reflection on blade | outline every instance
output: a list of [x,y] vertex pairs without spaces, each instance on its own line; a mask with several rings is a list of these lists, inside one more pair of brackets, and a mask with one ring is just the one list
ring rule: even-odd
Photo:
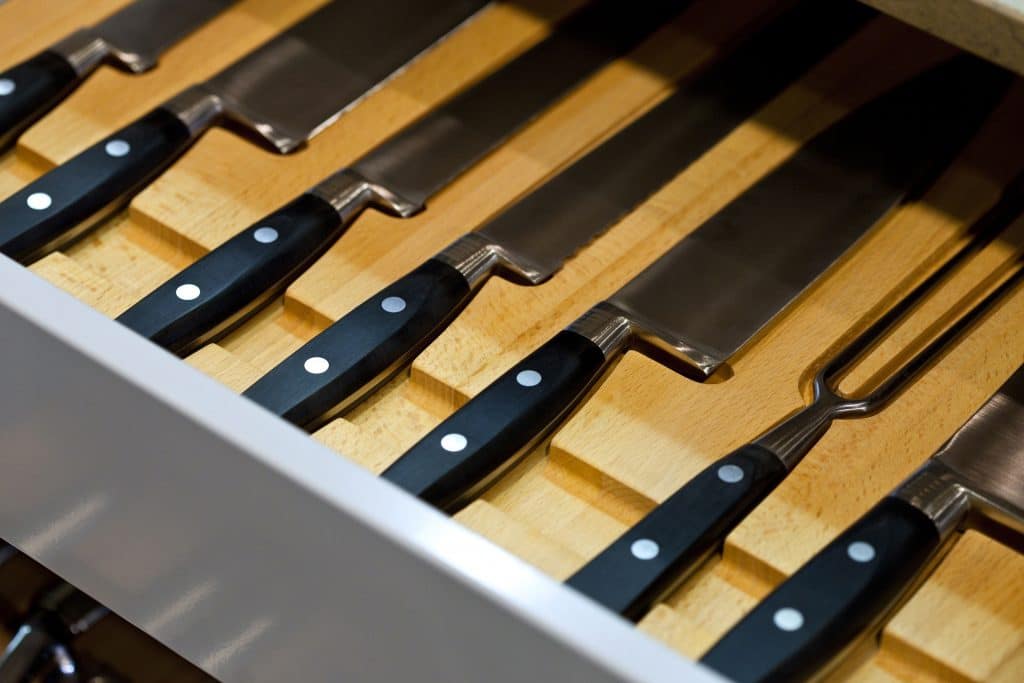
[[992,498],[1024,521],[1024,368],[1020,368],[998,391],[942,448],[935,457],[956,472],[979,494]]

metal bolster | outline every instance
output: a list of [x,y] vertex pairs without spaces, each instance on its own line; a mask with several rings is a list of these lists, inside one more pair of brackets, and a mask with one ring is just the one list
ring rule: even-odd
[[955,473],[938,461],[933,459],[920,468],[898,487],[891,495],[907,502],[919,509],[933,521],[942,539],[946,538],[961,525],[970,509],[970,495],[960,482]]
[[786,418],[759,438],[754,443],[772,452],[789,472],[794,468],[829,429],[836,416],[834,408],[829,402],[815,401]]
[[588,339],[598,346],[606,358],[610,358],[623,354],[628,347],[633,336],[633,326],[628,316],[614,305],[608,302],[602,302],[588,311],[568,327],[567,329]]
[[423,209],[423,205],[409,200],[381,185],[372,181],[353,169],[346,168],[334,174],[311,189],[310,193],[331,204],[345,223],[353,219],[356,215],[369,206],[374,206],[384,211],[400,217],[408,217]]
[[81,78],[92,72],[96,67],[109,58],[131,72],[140,73],[148,70],[155,66],[154,60],[141,54],[121,50],[112,45],[90,28],[86,28],[75,32],[51,47],[52,51],[64,57]]
[[172,113],[186,125],[194,138],[217,123],[224,114],[225,110],[224,104],[221,98],[201,85],[197,85],[187,89],[164,104],[162,108]]
[[630,323],[638,350],[683,374],[692,377],[698,381],[704,381],[710,378],[725,364],[721,353],[709,348],[701,348],[674,334],[659,328],[657,324],[634,315],[630,315]]
[[471,232],[460,237],[435,257],[453,267],[463,275],[472,289],[476,289],[491,275],[499,270],[510,274],[512,279],[520,280],[530,284],[538,284],[547,278],[545,273],[521,260],[517,260],[515,256],[499,245],[493,243],[481,233]]

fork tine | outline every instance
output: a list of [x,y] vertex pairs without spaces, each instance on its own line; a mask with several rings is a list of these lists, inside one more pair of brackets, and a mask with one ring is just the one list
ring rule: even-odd
[[[1024,214],[1024,171],[1007,185],[997,202],[971,226],[972,238],[952,256],[944,261],[940,266],[833,356],[819,374],[824,380],[822,388],[836,395],[836,381],[857,362],[863,358],[881,342],[888,333],[920,306],[927,297],[954,273],[965,261],[985,248],[1008,226]],[[913,373],[894,382],[895,377],[887,381],[860,403],[880,401],[879,407],[892,398],[900,389],[930,365],[929,358],[938,354],[943,347],[950,344],[996,301],[988,297],[952,325],[958,332],[942,335],[898,370],[896,375],[902,375],[907,368]],[[997,291],[1006,292],[1000,287]]]

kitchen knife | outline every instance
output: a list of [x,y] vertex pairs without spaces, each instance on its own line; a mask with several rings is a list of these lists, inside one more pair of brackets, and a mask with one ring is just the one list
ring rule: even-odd
[[[636,45],[684,7],[690,0],[635,4],[601,0],[572,15],[548,37],[506,65],[423,116],[366,154],[351,167],[346,167],[284,207],[250,227],[175,276],[118,318],[120,322],[165,348],[181,355],[227,332],[281,292],[339,238],[361,212],[371,206],[404,217],[423,209],[425,201],[584,79]],[[450,290],[458,286],[460,275],[439,273],[435,285]]]
[[799,5],[619,133],[474,232],[469,233],[401,279],[376,294],[295,352],[246,391],[245,395],[293,423],[311,428],[348,408],[399,371],[446,327],[493,273],[530,285],[546,281],[580,248],[609,228],[701,155],[875,14],[860,3],[810,3]]
[[567,584],[608,608],[631,619],[639,619],[701,566],[705,559],[719,550],[727,535],[777,487],[838,420],[868,417],[884,409],[934,364],[1024,279],[1024,269],[1019,269],[884,379],[878,378],[873,389],[865,395],[839,390],[840,380],[968,261],[1024,213],[1024,174],[1008,187],[999,201],[971,227],[972,239],[950,258],[826,361],[811,381],[812,402],[784,418],[750,442],[710,464],[570,577]]
[[[975,58],[963,55],[930,70],[864,106],[811,140],[795,156],[748,190],[604,302],[598,305],[510,370],[415,445],[383,473],[384,477],[436,506],[449,509],[464,501],[544,438],[579,405],[622,354],[630,347],[671,362],[683,373],[701,379],[709,377],[819,277],[885,215],[928,184],[983,121],[1010,83],[1010,74]],[[950,88],[963,88],[964,97],[949,102]]]
[[0,74],[0,152],[7,151],[21,133],[60,102],[101,64],[107,62],[133,73],[140,73],[155,67],[161,54],[232,4],[236,0],[136,0],[97,24],[77,31],[51,47]]
[[63,245],[120,208],[191,145],[208,127],[229,122],[269,144],[278,153],[292,152],[337,119],[350,106],[482,7],[488,0],[439,0],[429,3],[412,0],[381,0],[370,3],[333,1],[203,83],[190,88],[148,114],[36,180],[0,204],[0,253],[25,263]]
[[701,661],[735,681],[803,680],[831,667],[858,639],[878,633],[886,620],[908,597],[952,543],[957,531],[975,519],[988,518],[1018,536],[1024,532],[1024,366],[951,437],[927,463],[772,592],[711,648]]

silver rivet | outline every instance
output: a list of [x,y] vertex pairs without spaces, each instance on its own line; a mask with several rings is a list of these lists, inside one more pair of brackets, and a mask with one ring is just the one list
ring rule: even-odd
[[253,234],[255,240],[260,243],[267,244],[275,242],[278,238],[279,234],[277,230],[268,226],[264,226],[256,229]]
[[804,618],[801,612],[793,608],[785,607],[776,611],[773,616],[773,621],[777,628],[784,631],[791,632],[798,630],[804,625]]
[[847,551],[848,556],[854,561],[860,563],[867,563],[872,561],[875,557],[876,553],[874,548],[871,544],[861,541],[855,541],[848,546]]
[[720,467],[717,471],[718,478],[725,483],[736,483],[742,480],[744,476],[743,470],[738,466],[732,464],[728,464]]
[[112,157],[121,157],[125,156],[130,152],[131,148],[130,144],[124,140],[116,139],[108,142],[105,146],[105,152]]
[[660,551],[660,546],[653,540],[644,538],[636,541],[631,544],[630,550],[632,555],[636,558],[642,560],[650,560],[656,558]]
[[459,452],[465,449],[468,445],[468,441],[464,435],[456,433],[449,433],[442,437],[440,444],[445,451],[452,452]]
[[5,96],[9,95],[15,91],[16,85],[13,80],[5,78],[0,80],[0,96]]
[[406,309],[406,302],[403,298],[396,296],[385,297],[381,303],[381,308],[388,313],[399,313]]
[[38,192],[30,195],[27,199],[27,203],[28,207],[34,210],[41,211],[49,208],[52,204],[52,197],[48,194],[42,192]]
[[196,299],[200,296],[201,292],[200,288],[194,284],[183,284],[176,288],[175,293],[180,300],[187,301],[192,301]]
[[533,387],[539,385],[542,380],[542,376],[539,372],[532,370],[523,370],[517,374],[516,379],[518,384],[524,387]]
[[318,356],[308,358],[305,362],[303,366],[306,372],[316,375],[323,374],[329,369],[330,365],[326,359]]

